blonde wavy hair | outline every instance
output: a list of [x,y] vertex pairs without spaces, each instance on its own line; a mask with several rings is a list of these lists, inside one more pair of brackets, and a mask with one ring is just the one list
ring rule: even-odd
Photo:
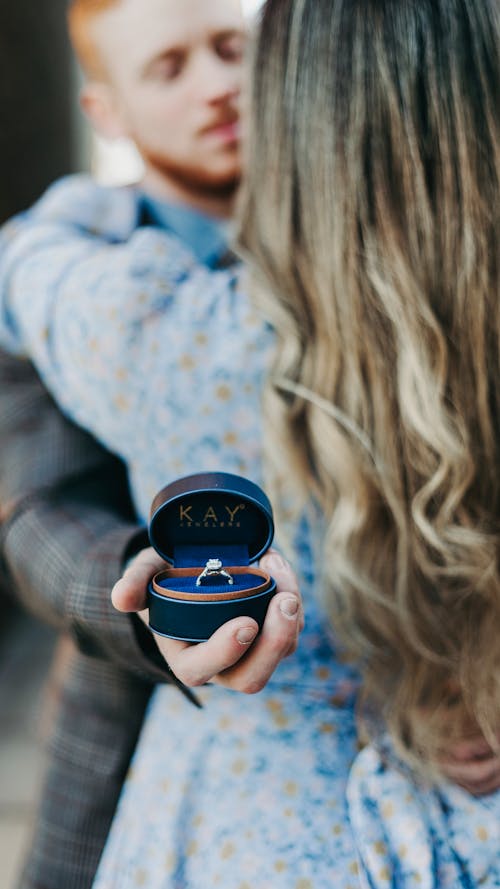
[[267,0],[255,53],[247,179],[240,203],[242,252],[250,264],[253,289],[277,331],[278,347],[266,400],[269,460],[283,492],[293,483],[307,501],[312,494],[326,516],[327,603],[334,625],[360,663],[364,676],[365,716],[386,722],[404,754],[426,764],[438,758],[445,738],[462,737],[478,725],[495,747],[500,724],[500,431],[499,154],[500,14],[497,0]]

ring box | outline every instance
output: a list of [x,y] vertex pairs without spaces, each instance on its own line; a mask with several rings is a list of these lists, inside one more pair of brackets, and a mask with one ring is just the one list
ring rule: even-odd
[[[153,500],[150,516],[149,535],[152,546],[171,566],[155,574],[148,589],[149,626],[158,635],[190,642],[204,642],[225,622],[239,616],[252,616],[262,628],[269,602],[276,591],[276,584],[272,577],[253,565],[270,546],[274,533],[274,527],[271,504],[259,486],[245,478],[227,473],[200,473],[177,480],[160,491]],[[219,560],[222,568],[214,571],[207,567],[208,560]]]

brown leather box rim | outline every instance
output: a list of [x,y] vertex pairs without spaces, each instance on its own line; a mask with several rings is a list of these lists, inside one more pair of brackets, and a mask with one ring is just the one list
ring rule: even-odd
[[166,569],[154,576],[152,583],[153,590],[164,598],[188,601],[209,602],[234,600],[253,597],[264,592],[271,585],[271,579],[263,570],[252,567],[241,566],[235,567],[231,566],[226,569],[230,574],[251,574],[258,575],[264,578],[264,582],[255,587],[237,591],[231,591],[220,593],[191,593],[172,590],[160,585],[161,581],[169,578],[180,577],[197,577],[202,570],[201,568],[192,568]]

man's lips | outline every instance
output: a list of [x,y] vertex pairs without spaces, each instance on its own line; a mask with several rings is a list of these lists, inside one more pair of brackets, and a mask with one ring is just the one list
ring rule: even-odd
[[240,122],[238,117],[235,118],[220,120],[208,126],[202,130],[202,135],[211,138],[221,139],[222,141],[229,142],[239,141],[240,136]]

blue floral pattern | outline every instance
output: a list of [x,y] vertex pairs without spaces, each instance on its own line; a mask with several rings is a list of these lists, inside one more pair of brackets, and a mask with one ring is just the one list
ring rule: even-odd
[[387,738],[379,751],[370,746],[359,754],[351,770],[347,791],[349,817],[360,858],[366,886],[372,889],[475,889],[479,887],[497,889],[500,885],[500,802],[498,793],[476,799],[454,784],[443,782],[436,786],[417,779],[394,756]]

